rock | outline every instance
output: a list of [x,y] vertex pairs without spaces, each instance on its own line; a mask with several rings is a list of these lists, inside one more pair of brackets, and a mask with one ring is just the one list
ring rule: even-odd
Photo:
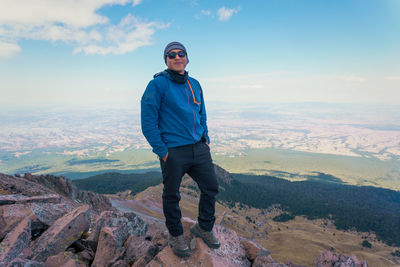
[[214,230],[221,243],[221,247],[218,249],[211,249],[201,240],[203,239],[193,237],[188,229],[188,228],[196,222],[186,218],[182,218],[182,223],[184,227],[184,233],[185,239],[189,239],[189,243],[193,243],[193,247],[191,256],[187,258],[180,258],[174,255],[171,248],[167,246],[159,253],[155,257],[147,266],[152,267],[161,266],[165,267],[188,266],[239,266],[243,267],[252,265],[248,262],[244,248],[240,242],[239,238],[235,232],[227,229],[219,225],[215,225]]
[[28,174],[25,174],[24,178],[34,182],[38,183],[59,194],[63,196],[78,202],[90,205],[92,209],[98,212],[111,209],[112,207],[111,203],[108,198],[100,194],[95,193],[90,191],[83,191],[79,190],[75,184],[74,184],[68,179],[64,177],[59,177],[51,175],[44,175],[36,176]]
[[368,267],[368,265],[365,261],[361,262],[358,259],[355,255],[351,255],[348,257],[344,255],[338,255],[329,250],[323,253],[317,257],[314,261],[315,266],[318,267]]
[[79,257],[71,252],[67,251],[62,251],[64,252],[61,252],[56,255],[48,257],[45,263],[46,267],[51,267],[70,266],[87,266],[89,265],[85,263],[79,259]]
[[54,194],[48,194],[37,196],[26,196],[22,194],[13,194],[9,195],[0,195],[0,205],[2,205],[2,202],[11,202],[3,205],[14,204],[22,204],[35,202],[38,203],[59,203],[61,199],[60,195]]
[[106,227],[117,228],[118,233],[117,236],[121,236],[121,239],[125,239],[121,242],[125,242],[127,238],[131,235],[142,236],[147,232],[147,224],[139,217],[133,213],[126,213],[118,211],[103,211],[100,215],[96,222],[95,226],[88,239],[88,240],[97,242],[99,237],[100,232],[102,227]]
[[90,222],[89,217],[89,205],[82,205],[69,213],[60,218],[32,244],[33,251],[33,255],[32,259],[40,261],[45,261],[49,256],[54,255],[60,252],[65,250],[69,246],[76,240],[80,238],[82,234],[88,231]]
[[71,259],[64,264],[59,267],[85,267],[90,266],[83,263],[73,259]]
[[151,261],[154,257],[161,249],[161,247],[149,240],[142,236],[138,237],[138,236],[131,235],[125,243],[126,252],[125,259],[128,263],[130,262],[134,262],[134,266],[144,266]]
[[30,210],[33,215],[40,221],[48,225],[51,225],[57,220],[63,216],[70,212],[76,208],[75,206],[68,202],[64,202],[56,204],[44,203],[29,203],[27,206]]
[[75,208],[69,203],[62,202],[64,203],[53,204],[51,203],[37,203],[17,204],[1,206],[0,209],[0,240],[18,224],[22,220],[27,217],[31,218],[32,222],[32,236],[36,237],[39,235],[58,219],[67,213],[73,210]]
[[123,236],[119,235],[122,234],[116,228],[108,227],[103,227],[99,235],[99,239],[96,254],[93,262],[91,267],[111,266],[116,262],[115,258],[120,258],[124,254],[125,250],[122,246],[124,241]]
[[50,190],[47,188],[37,183],[27,180],[28,179],[2,174],[0,174],[0,189],[8,193],[2,195],[22,194],[26,196],[38,196],[48,194],[54,194],[55,192]]
[[77,254],[81,260],[89,265],[94,259],[95,255],[95,253],[93,251],[89,250],[84,250],[78,253]]
[[12,205],[8,205],[0,206],[0,240],[2,240],[6,235],[8,233],[19,223],[25,218],[27,217],[31,217],[32,218],[31,214],[27,208],[22,204],[14,204]]
[[282,264],[276,261],[269,255],[270,256],[257,256],[254,261],[252,267],[290,267],[291,265]]
[[10,233],[8,233],[0,245],[0,267],[6,266],[6,264],[10,262],[22,254],[24,249],[28,246],[31,239],[31,222],[30,218],[26,218],[20,222]]
[[244,238],[240,238],[240,241],[244,248],[246,253],[246,257],[252,262],[254,261],[257,256],[267,256],[271,253],[256,243],[250,240]]
[[113,210],[112,205],[109,199],[103,195],[99,194],[89,191],[78,191],[77,194],[77,199],[81,201],[82,203],[89,204],[95,211],[100,212],[104,211],[105,210]]
[[44,263],[35,261],[22,258],[17,258],[12,261],[12,262],[7,265],[7,267],[45,267],[45,265]]
[[61,195],[71,199],[75,199],[76,198],[76,194],[78,190],[74,184],[68,179],[65,179],[67,178],[61,176],[59,177],[51,175],[33,175],[25,172],[24,177],[25,179],[41,185],[44,186],[54,192]]

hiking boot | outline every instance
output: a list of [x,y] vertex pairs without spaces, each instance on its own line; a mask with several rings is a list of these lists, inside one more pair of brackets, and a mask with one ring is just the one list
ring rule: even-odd
[[211,248],[218,249],[220,246],[221,245],[219,241],[212,231],[204,231],[200,226],[197,222],[196,224],[189,229],[194,236],[202,238],[203,241]]
[[185,241],[183,235],[180,235],[175,237],[170,234],[169,233],[168,243],[169,245],[172,249],[175,255],[179,256],[180,257],[186,257],[190,256],[190,250]]

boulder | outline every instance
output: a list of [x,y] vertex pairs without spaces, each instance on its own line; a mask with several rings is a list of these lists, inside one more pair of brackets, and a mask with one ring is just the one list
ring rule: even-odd
[[117,231],[117,228],[103,227],[100,232],[98,244],[96,254],[93,262],[91,266],[94,267],[111,266],[115,264],[123,255],[125,251],[123,244],[125,240],[122,240],[124,236],[121,236],[119,231]]
[[79,257],[71,252],[69,251],[64,251],[55,255],[48,257],[45,263],[46,267],[50,267],[71,266],[83,266],[85,267],[89,265],[82,261],[81,261]]
[[186,258],[180,258],[174,255],[172,250],[168,245],[159,253],[155,257],[147,266],[152,267],[161,266],[165,267],[188,266],[236,266],[240,267],[251,266],[251,262],[247,260],[245,250],[236,233],[219,225],[215,225],[214,230],[215,234],[221,242],[221,247],[218,249],[211,249],[203,242],[201,238],[197,238],[192,236],[188,228],[195,223],[194,221],[183,217],[182,222],[184,229],[184,235],[191,248],[191,255]]
[[75,209],[76,207],[69,202],[62,202],[57,204],[45,203],[31,203],[27,204],[27,206],[32,214],[40,221],[48,225],[52,225],[57,220],[68,213]]
[[282,264],[276,261],[269,255],[270,256],[257,256],[254,261],[252,265],[252,267],[291,267],[291,265]]
[[108,198],[100,194],[95,193],[90,191],[83,191],[78,189],[76,185],[71,182],[71,180],[61,176],[59,177],[51,175],[42,175],[38,176],[29,174],[25,174],[24,177],[26,179],[42,185],[51,190],[65,197],[73,200],[77,202],[90,205],[94,211],[99,212],[113,208]]
[[101,212],[107,210],[112,210],[113,208],[111,203],[109,199],[103,195],[94,192],[88,191],[78,191],[76,196],[79,201],[83,203],[88,204],[97,212]]
[[7,265],[7,267],[45,267],[45,265],[44,263],[31,260],[22,258],[17,258],[12,261],[12,262]]
[[33,218],[32,215],[28,209],[22,204],[15,204],[11,205],[8,205],[0,206],[0,240],[2,240],[6,235],[8,233],[19,223],[24,219],[27,217]]
[[0,174],[0,186],[1,190],[6,193],[0,194],[0,195],[21,194],[28,196],[38,196],[48,194],[54,194],[55,192],[50,190],[44,186],[41,185],[32,181],[30,181],[24,178],[18,177],[2,174]]
[[88,239],[88,240],[98,242],[100,232],[103,227],[108,227],[115,228],[120,233],[116,234],[119,238],[125,242],[130,235],[143,236],[147,231],[147,224],[139,217],[133,213],[126,213],[118,211],[103,211],[98,218],[94,227]]
[[154,257],[160,251],[162,247],[152,242],[150,237],[137,236],[131,235],[125,243],[126,252],[125,253],[125,260],[129,263],[134,263],[133,267],[134,266],[144,266],[151,261]]
[[29,243],[31,239],[31,222],[30,218],[26,218],[20,222],[12,231],[8,233],[0,245],[0,266],[2,267],[6,266],[6,264],[10,262],[22,254],[24,249],[29,246]]
[[244,238],[240,238],[240,241],[244,248],[246,253],[246,257],[252,262],[254,261],[257,256],[267,256],[271,253],[256,243],[250,240]]
[[368,265],[365,261],[361,262],[360,262],[356,256],[352,254],[348,257],[344,255],[339,254],[341,255],[336,254],[329,250],[328,250],[318,256],[314,261],[315,266],[318,267],[368,267]]
[[61,199],[60,195],[54,194],[46,194],[38,196],[26,196],[22,194],[12,194],[8,195],[0,195],[0,206],[2,205],[15,204],[22,204],[35,202],[38,203],[59,203]]
[[83,235],[82,234],[88,231],[90,223],[89,214],[89,205],[82,205],[60,218],[36,240],[32,244],[33,255],[32,259],[39,261],[45,261],[49,256],[54,255],[64,250]]

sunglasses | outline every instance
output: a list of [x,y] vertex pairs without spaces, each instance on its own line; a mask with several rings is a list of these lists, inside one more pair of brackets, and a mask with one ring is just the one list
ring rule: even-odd
[[178,54],[179,58],[183,58],[187,55],[186,54],[184,51],[181,51],[177,52],[171,52],[167,54],[167,55],[169,59],[174,59]]

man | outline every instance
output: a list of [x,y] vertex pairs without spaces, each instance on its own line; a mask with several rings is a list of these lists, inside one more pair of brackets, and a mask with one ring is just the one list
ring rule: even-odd
[[190,230],[193,235],[200,237],[210,248],[219,248],[220,243],[212,231],[215,220],[215,197],[218,192],[218,185],[215,174],[209,147],[210,142],[206,120],[206,113],[202,89],[198,81],[188,75],[185,70],[188,60],[186,48],[180,42],[170,42],[164,50],[164,60],[168,68],[161,72],[154,75],[154,79],[150,81],[141,99],[141,118],[142,132],[159,158],[163,177],[163,210],[169,235],[169,243],[175,254],[181,257],[190,256],[190,250],[184,239],[181,218],[181,211],[179,206],[180,196],[179,189],[183,175],[187,173],[196,181],[201,191],[198,214],[198,222]]

